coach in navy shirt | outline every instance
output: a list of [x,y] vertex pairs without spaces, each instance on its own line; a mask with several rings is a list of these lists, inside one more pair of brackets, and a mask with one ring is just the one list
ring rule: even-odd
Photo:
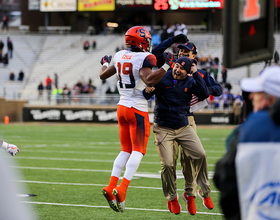
[[197,180],[205,196],[210,198],[210,184],[208,178],[208,168],[205,151],[194,129],[189,125],[187,113],[188,113],[190,106],[190,102],[193,94],[203,100],[209,96],[209,91],[205,82],[197,71],[196,65],[193,65],[193,60],[186,57],[182,57],[177,59],[173,69],[168,71],[158,84],[154,87],[148,87],[142,92],[146,99],[150,99],[152,95],[156,95],[156,103],[154,111],[154,126],[153,130],[155,134],[156,144],[157,151],[161,160],[161,172],[163,192],[167,200],[169,211],[175,214],[179,214],[181,211],[181,207],[178,201],[178,198],[176,186],[176,169],[173,158],[174,154],[174,141],[176,141],[187,151],[189,155],[194,161],[195,170],[198,172],[192,174],[197,176]]

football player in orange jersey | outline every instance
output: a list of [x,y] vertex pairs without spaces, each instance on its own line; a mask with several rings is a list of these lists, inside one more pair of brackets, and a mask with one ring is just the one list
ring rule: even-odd
[[[174,58],[171,53],[166,57],[164,66],[152,72],[152,68],[156,66],[156,57],[150,53],[151,49],[151,36],[146,28],[139,26],[134,26],[127,31],[125,35],[125,42],[127,48],[116,53],[112,61],[113,65],[109,65],[112,56],[104,56],[101,60],[102,67],[100,73],[100,79],[104,80],[116,74],[118,78],[117,84],[120,96],[117,109],[117,114],[119,126],[119,132],[121,147],[121,151],[114,161],[113,167],[109,184],[102,191],[110,206],[114,211],[123,212],[125,208],[125,198],[127,189],[130,182],[137,170],[139,166],[143,156],[146,152],[147,143],[150,135],[150,124],[148,114],[148,102],[143,96],[142,91],[147,85],[152,86],[158,83],[173,63]],[[125,166],[126,168],[123,178],[119,186],[117,186],[118,180]]]

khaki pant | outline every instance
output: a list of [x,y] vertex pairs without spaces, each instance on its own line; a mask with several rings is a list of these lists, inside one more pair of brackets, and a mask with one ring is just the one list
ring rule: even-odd
[[[197,173],[197,170],[195,169],[194,162],[188,155],[188,152],[182,148],[181,147],[181,152],[180,163],[181,161],[182,172],[185,178],[185,191],[188,196],[196,196],[197,194],[197,182],[196,175],[193,175],[193,173]],[[194,116],[188,116],[189,125],[193,128],[195,132],[197,132],[196,128],[196,124],[194,118]],[[175,164],[178,158],[179,146],[179,145],[176,141],[174,144],[174,154],[178,153],[176,154],[178,155],[174,157],[175,162]],[[210,192],[205,192],[201,189],[201,194],[202,196],[207,198],[209,196]]]
[[[184,170],[188,172],[187,176],[191,175],[193,180],[197,180],[197,182],[205,195],[210,193],[210,186],[208,178],[208,170],[205,150],[204,149],[196,133],[193,128],[189,125],[175,130],[168,128],[158,126],[155,122],[153,130],[155,134],[157,152],[158,152],[161,162],[161,175],[163,191],[166,198],[171,201],[176,198],[177,194],[176,189],[176,160],[178,156],[178,146],[174,148],[174,143],[176,142],[188,153],[188,157],[192,160],[193,169]],[[192,171],[196,169],[196,172]]]

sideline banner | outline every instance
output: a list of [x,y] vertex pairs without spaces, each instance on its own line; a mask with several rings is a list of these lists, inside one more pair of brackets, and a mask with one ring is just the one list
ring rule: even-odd
[[[25,122],[29,121],[33,121],[64,122],[86,122],[109,123],[117,123],[117,108],[109,109],[103,108],[84,108],[50,107],[46,108],[42,107],[23,107],[23,115],[22,117]],[[233,120],[233,113],[203,113],[199,112],[195,114],[195,118],[196,124],[232,124]],[[154,119],[154,115],[153,112],[149,112],[150,123],[153,123]]]

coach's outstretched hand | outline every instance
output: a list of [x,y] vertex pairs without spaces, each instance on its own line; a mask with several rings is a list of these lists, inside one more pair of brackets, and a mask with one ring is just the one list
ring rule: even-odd
[[111,62],[112,56],[108,56],[106,55],[103,57],[102,58],[100,62],[102,66],[104,64],[107,63],[109,64]]
[[186,35],[182,34],[178,34],[180,35],[173,36],[172,39],[174,43],[185,43],[189,41],[189,40]]
[[167,51],[165,59],[165,63],[171,67],[172,67],[175,61],[174,55],[172,53],[168,52]]

